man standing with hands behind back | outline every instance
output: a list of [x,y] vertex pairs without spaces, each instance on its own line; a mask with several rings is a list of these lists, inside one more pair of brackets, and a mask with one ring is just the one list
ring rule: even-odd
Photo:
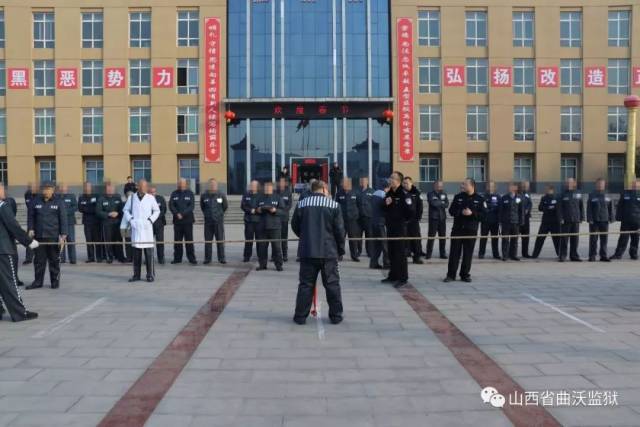
[[[169,208],[173,215],[174,241],[174,258],[171,264],[178,264],[182,262],[183,248],[182,241],[193,242],[193,232],[195,197],[193,193],[188,187],[187,180],[183,178],[180,178],[177,189],[170,195]],[[187,259],[192,266],[197,264],[193,243],[185,243]]]

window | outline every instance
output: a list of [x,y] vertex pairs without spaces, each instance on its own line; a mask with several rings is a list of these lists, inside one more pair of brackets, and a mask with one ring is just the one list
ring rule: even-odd
[[608,180],[611,182],[624,182],[625,168],[625,157],[620,155],[608,155]]
[[132,177],[135,182],[141,179],[144,179],[151,182],[151,160],[147,158],[141,158],[139,159],[132,159]]
[[130,34],[130,47],[138,48],[151,47],[151,12],[131,12],[129,26]]
[[560,45],[563,47],[581,47],[582,29],[582,13],[579,11],[566,11],[560,13]]
[[420,105],[420,140],[440,140],[441,134],[441,107],[434,105]]
[[488,83],[488,74],[487,59],[479,58],[471,58],[466,61],[467,77],[467,93],[487,93]]
[[199,180],[199,158],[184,158],[178,160],[179,177],[189,180],[193,179],[197,183]]
[[516,181],[532,181],[533,175],[533,159],[529,156],[520,155],[516,155],[514,158],[514,170],[513,179]]
[[8,166],[6,158],[2,158],[1,160],[0,158],[0,182],[4,184],[6,187],[8,184]]
[[33,14],[33,36],[34,48],[55,48],[55,31],[54,12],[38,12]]
[[514,59],[513,72],[514,72],[513,91],[518,94],[533,94],[535,89],[535,67],[533,59]]
[[561,181],[565,181],[570,178],[578,180],[578,174],[579,162],[577,157],[571,156],[561,156]]
[[54,61],[50,60],[40,60],[38,61],[34,61],[34,94],[37,96],[53,96],[55,91],[55,70]]
[[535,137],[535,114],[533,106],[514,106],[514,141],[533,141]]
[[86,60],[82,62],[82,95],[103,95],[103,62],[95,60]]
[[151,84],[151,75],[150,60],[130,60],[130,94],[135,95],[146,95],[150,94]]
[[582,61],[579,59],[561,59],[560,70],[561,75],[560,78],[560,85],[561,93],[566,94],[580,94],[582,90]]
[[0,9],[0,48],[4,48],[5,46],[5,30],[4,11]]
[[7,132],[6,111],[5,109],[0,109],[0,144],[6,144]]
[[484,141],[488,140],[488,106],[467,106],[467,140],[472,141]]
[[609,11],[608,16],[608,45],[614,47],[629,47],[630,29],[630,10],[618,10],[616,11]]
[[0,60],[0,96],[5,96],[6,94],[6,73],[5,62]]
[[178,36],[177,40],[178,46],[198,46],[199,38],[199,11],[178,11]]
[[82,48],[103,48],[103,13],[99,12],[86,12],[82,14]]
[[41,160],[37,163],[39,163],[39,173],[40,177],[39,178],[40,182],[50,181],[55,183],[56,179],[56,164],[55,160]]
[[625,107],[608,107],[608,141],[627,141],[627,113]]
[[420,93],[440,93],[440,59],[432,58],[419,58],[419,89]]
[[47,108],[43,109],[35,109],[35,144],[51,144],[55,143],[55,111],[51,108]]
[[198,94],[198,69],[199,67],[197,59],[179,59],[177,67],[177,89],[179,94]]
[[532,47],[534,40],[534,12],[517,11],[512,13],[513,41],[513,47]]
[[485,182],[487,174],[487,166],[486,157],[482,156],[477,156],[468,156],[467,161],[467,177],[471,178],[477,182]]
[[422,10],[418,12],[418,33],[419,45],[424,46],[440,46],[440,12],[435,10]]
[[630,72],[628,59],[609,59],[608,64],[607,76],[608,82],[608,93],[613,94],[629,94],[629,76]]
[[419,160],[420,178],[420,182],[434,182],[439,180],[441,175],[440,172],[440,158],[435,156],[421,155]]
[[561,107],[561,141],[582,141],[582,108],[574,106]]
[[177,137],[179,142],[198,142],[198,107],[179,107],[177,115]]
[[82,121],[83,143],[103,143],[103,112],[102,108],[84,108],[82,112]]
[[101,185],[104,181],[104,167],[103,160],[85,160],[85,181],[89,182],[94,185]]
[[150,143],[150,138],[151,116],[150,108],[140,107],[136,107],[134,108],[130,108],[129,116],[130,132],[130,142],[135,143]]
[[466,11],[466,45],[468,46],[483,47],[487,45],[487,12],[483,11]]

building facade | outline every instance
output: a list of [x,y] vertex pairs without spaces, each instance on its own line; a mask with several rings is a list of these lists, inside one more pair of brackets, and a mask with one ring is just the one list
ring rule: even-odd
[[11,187],[21,187],[32,181],[53,180],[79,186],[82,181],[122,183],[127,175],[147,178],[168,191],[180,176],[198,182],[214,177],[232,193],[241,193],[251,179],[275,180],[284,165],[298,184],[314,177],[327,178],[330,165],[337,161],[345,175],[356,179],[367,175],[376,186],[393,169],[401,170],[426,187],[440,178],[452,189],[467,175],[481,182],[529,179],[540,186],[574,176],[585,185],[601,175],[619,186],[623,178],[627,127],[623,96],[640,92],[640,4],[607,0],[466,1],[370,0],[92,0],[26,0],[0,4],[0,179]]

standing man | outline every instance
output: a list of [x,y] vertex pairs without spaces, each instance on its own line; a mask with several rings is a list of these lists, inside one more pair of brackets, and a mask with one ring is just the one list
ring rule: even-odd
[[407,221],[407,237],[411,238],[407,243],[409,249],[409,253],[412,255],[414,264],[423,264],[421,257],[422,251],[421,240],[420,223],[423,213],[423,200],[420,192],[414,185],[411,177],[406,176],[403,180],[403,189],[410,195],[415,214],[411,219]]
[[105,187],[105,194],[99,197],[96,206],[96,215],[101,222],[101,226],[103,241],[111,244],[104,245],[104,250],[106,261],[110,265],[115,258],[121,263],[126,260],[122,251],[121,237],[119,229],[122,217],[122,211],[124,204],[119,194],[115,194],[113,184],[107,183]]
[[27,286],[26,289],[33,289],[42,288],[46,268],[48,262],[50,275],[51,289],[59,289],[60,267],[60,244],[64,243],[68,227],[66,214],[63,199],[54,196],[54,185],[49,182],[43,183],[42,195],[35,198],[32,202],[28,215],[28,232],[30,237],[35,237],[40,242],[54,243],[46,245],[39,246],[34,255],[35,278],[31,285]]
[[[174,241],[174,256],[171,264],[178,264],[182,262],[183,248],[182,241],[193,241],[193,233],[195,197],[192,191],[188,187],[187,179],[180,178],[177,189],[170,196],[169,208],[173,215]],[[185,243],[187,259],[192,266],[197,264],[193,243]]]
[[616,211],[616,219],[621,221],[620,231],[625,232],[619,235],[619,237],[615,253],[612,259],[621,259],[626,249],[628,241],[630,240],[630,246],[629,250],[630,258],[634,260],[638,260],[638,249],[640,237],[640,178],[632,183],[632,188],[624,191],[620,196]]
[[486,250],[487,240],[486,236],[491,235],[491,244],[492,254],[494,259],[501,259],[499,248],[499,240],[498,240],[500,224],[500,219],[499,215],[500,211],[501,197],[496,191],[496,185],[494,181],[489,181],[488,186],[488,192],[483,196],[486,204],[486,209],[485,214],[481,220],[480,231],[481,236],[480,240],[478,257],[483,260]]
[[524,223],[524,213],[522,197],[518,193],[518,185],[513,182],[509,184],[509,192],[501,198],[500,209],[500,217],[502,240],[502,260],[507,262],[507,258],[516,261],[521,261],[517,256],[518,236],[520,230],[520,226]]
[[[580,229],[580,224],[584,219],[584,207],[582,201],[582,195],[576,191],[576,181],[572,178],[567,178],[565,186],[565,191],[561,194],[557,211],[562,233],[579,233]],[[579,243],[579,236],[575,235],[570,237],[566,236],[561,237],[559,262],[563,262],[566,260],[568,247],[570,247],[569,256],[571,261],[578,262],[582,261],[577,251]]]
[[531,196],[529,192],[530,188],[530,182],[526,180],[520,183],[519,188],[519,195],[521,199],[523,214],[523,222],[518,229],[521,236],[521,252],[523,258],[532,258],[529,254],[529,245],[530,223],[531,213],[533,204],[532,203]]
[[208,189],[200,198],[200,206],[203,213],[205,222],[204,227],[204,237],[206,242],[204,247],[205,251],[205,258],[203,264],[210,264],[212,259],[212,245],[211,241],[215,238],[218,241],[217,246],[217,255],[218,261],[222,264],[226,264],[224,244],[225,235],[224,228],[224,217],[225,213],[228,208],[228,203],[226,195],[218,190],[218,182],[214,179],[210,179],[208,185]]
[[61,184],[60,189],[60,196],[64,203],[67,216],[67,225],[66,242],[71,244],[66,244],[61,254],[61,262],[65,264],[66,260],[65,251],[68,255],[69,261],[72,264],[76,264],[75,229],[75,213],[78,209],[78,203],[75,195],[68,190],[68,185],[64,184]]
[[343,216],[344,225],[349,239],[349,247],[351,259],[356,262],[359,262],[360,253],[358,249],[358,242],[360,242],[360,249],[361,247],[361,240],[355,240],[361,238],[361,233],[359,223],[359,211],[357,201],[357,197],[352,188],[352,182],[350,178],[345,177],[342,182],[342,189],[339,191],[335,200],[340,204]]
[[606,182],[603,178],[598,178],[595,183],[595,191],[590,194],[587,204],[587,221],[589,225],[589,233],[600,232],[605,234],[597,235],[593,234],[589,236],[589,262],[594,262],[596,258],[598,242],[600,240],[600,249],[599,251],[600,261],[606,262],[610,262],[607,252],[607,248],[609,224],[614,221],[612,200],[605,194]]
[[560,233],[561,228],[557,213],[558,201],[556,197],[554,187],[551,185],[547,185],[545,195],[541,198],[538,209],[543,213],[541,222],[535,244],[532,258],[538,258],[543,246],[547,234],[551,233],[552,242],[557,256],[560,254],[560,238],[554,235]]
[[335,199],[343,178],[343,174],[338,162],[334,162],[329,173],[330,177],[331,185],[331,196]]
[[253,242],[257,237],[258,227],[260,223],[260,216],[256,210],[258,206],[260,196],[259,191],[259,185],[258,181],[254,180],[249,183],[249,190],[242,196],[241,208],[244,213],[244,233],[245,241],[243,257],[243,262],[249,262],[251,258],[253,249]]
[[[364,232],[364,237],[368,239],[372,237],[372,227],[371,223],[372,219],[372,198],[374,191],[369,185],[369,177],[360,177],[360,189],[356,196],[359,213],[359,225],[360,233],[358,237],[361,237]],[[366,253],[369,258],[372,256],[372,241],[368,240],[365,240],[365,247]],[[362,241],[358,240],[358,252],[362,253]]]
[[[386,194],[390,188],[388,184],[386,184],[384,189],[375,191],[371,201],[372,209],[372,236],[377,239],[386,239],[387,236],[385,224],[385,202]],[[370,263],[369,268],[376,269],[389,269],[389,261],[387,241],[385,240],[374,240],[372,243],[372,255],[370,259]],[[381,253],[383,257],[383,264],[378,263]]]
[[158,264],[165,265],[164,244],[159,242],[164,242],[164,229],[166,225],[166,218],[167,206],[165,198],[161,195],[157,194],[157,190],[155,186],[150,186],[150,193],[155,199],[159,207],[159,215],[153,224],[153,233],[155,238]]
[[454,200],[449,210],[450,215],[454,217],[454,222],[451,234],[452,237],[461,236],[472,237],[474,238],[456,239],[452,239],[451,244],[447,275],[443,282],[455,281],[460,260],[462,256],[462,262],[460,266],[460,277],[463,282],[471,282],[470,271],[479,223],[481,220],[485,210],[483,197],[475,192],[475,181],[468,177],[463,183],[464,191],[455,196]]
[[300,260],[299,285],[293,322],[300,325],[305,324],[311,308],[318,273],[321,274],[329,308],[329,317],[332,324],[339,324],[343,319],[343,311],[338,264],[338,257],[344,254],[344,238],[345,234],[341,209],[338,204],[332,200],[325,183],[321,181],[315,181],[311,188],[313,195],[308,197],[298,204],[294,212],[291,225],[294,232],[300,239],[298,247],[298,256]]
[[[279,195],[273,194],[273,182],[265,182],[263,189],[263,194],[259,199],[258,206],[256,211],[260,216],[260,221],[257,235],[259,240],[266,240],[275,239],[270,242],[272,250],[272,259],[276,267],[276,271],[283,271],[283,262],[280,242],[281,234],[281,220],[283,213],[283,208],[281,199]],[[257,249],[259,261],[258,271],[267,269],[269,242],[258,242]]]
[[[427,194],[427,199],[429,208],[428,215],[429,224],[428,225],[428,237],[433,237],[437,235],[442,238],[439,240],[439,250],[441,259],[447,259],[446,248],[446,240],[443,238],[446,237],[446,210],[449,206],[449,202],[447,194],[443,190],[443,182],[439,180],[433,183],[433,190]],[[434,243],[434,239],[428,239],[426,246],[426,259],[431,259]]]
[[132,194],[136,192],[136,185],[132,177],[128,175],[126,182],[124,186],[123,192],[125,196],[125,198],[127,198]]
[[281,245],[283,257],[283,262],[288,262],[288,239],[289,223],[290,211],[292,207],[293,201],[291,190],[289,188],[287,178],[281,177],[278,182],[278,194],[280,197],[283,206],[281,218]]
[[407,221],[415,217],[415,209],[411,197],[401,186],[404,177],[401,172],[396,171],[391,174],[390,179],[390,188],[385,197],[385,220],[387,227],[387,234],[389,238],[396,238],[388,241],[388,247],[390,259],[390,270],[388,276],[381,281],[384,283],[391,283],[397,288],[401,287],[407,284],[408,280],[408,269],[406,253],[406,247],[407,225]]
[[[24,194],[25,205],[28,211],[30,207],[30,204],[34,197],[38,196],[38,191],[37,187],[35,183],[29,182],[27,189]],[[25,260],[23,261],[23,265],[31,264],[33,260],[33,251],[27,245],[25,248]]]
[[141,280],[141,267],[143,252],[144,252],[146,271],[146,278],[147,282],[153,282],[155,273],[153,259],[153,225],[160,213],[158,205],[154,197],[147,193],[148,185],[146,181],[142,179],[138,183],[136,193],[129,197],[124,207],[122,221],[120,225],[123,235],[128,228],[131,232],[131,238],[133,250],[133,275],[128,282],[135,282]]
[[[79,210],[82,214],[82,220],[86,242],[102,242],[101,238],[100,221],[96,214],[97,196],[92,190],[92,184],[86,181],[83,187],[83,194],[79,197],[78,202]],[[103,249],[102,245],[87,244],[87,263],[98,262],[102,262],[103,258]]]
[[[6,195],[6,189],[3,183],[0,181],[0,201],[2,201],[9,206],[14,218],[16,217],[17,211],[17,205],[14,198]],[[24,286],[24,283],[19,279],[18,274],[18,255],[16,250],[14,259],[13,264],[15,267],[15,274],[17,286]],[[1,303],[0,301],[0,314],[1,312]]]

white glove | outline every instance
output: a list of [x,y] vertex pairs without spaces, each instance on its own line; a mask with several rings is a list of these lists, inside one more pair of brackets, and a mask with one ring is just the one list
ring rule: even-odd
[[29,230],[28,232],[28,236],[31,238],[33,238],[35,234],[33,230]]
[[27,246],[31,249],[37,249],[35,248],[39,247],[39,242],[36,240],[34,240]]

